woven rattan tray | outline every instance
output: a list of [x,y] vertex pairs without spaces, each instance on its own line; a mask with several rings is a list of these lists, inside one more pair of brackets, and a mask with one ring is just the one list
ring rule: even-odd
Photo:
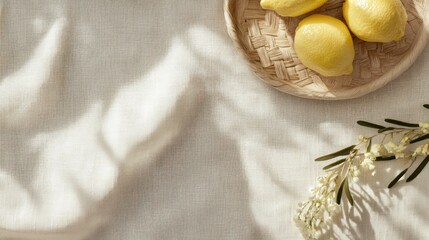
[[273,12],[262,9],[259,4],[260,0],[225,0],[224,5],[226,23],[229,34],[238,50],[244,55],[252,69],[260,78],[280,91],[301,97],[308,98],[332,100],[356,98],[378,89],[394,79],[411,66],[425,46],[428,40],[427,26],[428,22],[427,16],[429,0],[402,0],[408,14],[408,21],[404,38],[398,42],[384,43],[371,43],[362,41],[353,36],[355,51],[354,70],[351,75],[336,77],[324,77],[307,68],[300,62],[293,48],[293,41],[295,29],[302,18],[314,13],[320,13],[330,15],[343,20],[342,13],[342,5],[345,0],[330,0],[325,5],[311,13],[295,18],[283,18]]

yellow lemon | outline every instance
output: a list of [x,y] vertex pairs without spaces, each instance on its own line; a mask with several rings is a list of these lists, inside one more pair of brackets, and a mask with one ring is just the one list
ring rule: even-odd
[[388,42],[400,40],[404,36],[406,23],[407,23],[407,14],[405,9],[400,0],[346,0],[343,6],[343,15],[351,31],[359,38],[365,41],[374,42]]
[[341,21],[335,18],[329,16],[318,14],[314,14],[302,20],[297,27],[296,32],[294,46],[296,53],[303,64],[309,68],[325,76],[336,76],[348,74],[351,74],[353,70],[353,65],[352,65],[355,55],[353,41],[350,33],[346,25]]
[[328,0],[261,0],[260,4],[262,8],[275,11],[277,13],[282,16],[293,17],[302,15],[322,6]]

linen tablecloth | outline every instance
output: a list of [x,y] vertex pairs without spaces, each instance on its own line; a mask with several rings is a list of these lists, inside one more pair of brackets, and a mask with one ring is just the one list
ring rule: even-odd
[[[315,157],[355,143],[357,134],[369,132],[354,123],[358,120],[380,122],[387,117],[415,121],[429,119],[429,112],[420,107],[424,103],[429,103],[429,48],[425,49],[412,67],[400,77],[380,90],[358,99],[343,101],[319,101],[297,98],[274,90],[254,76],[234,48],[226,32],[221,1],[125,0],[3,0],[0,22],[0,239],[134,240],[219,239],[301,239],[300,235],[292,220],[297,204],[309,196],[308,190],[322,173],[322,165],[312,162]],[[343,220],[336,222],[333,239],[428,239],[429,212],[427,208],[429,171],[424,172],[413,182],[387,191],[386,186],[402,165],[399,161],[373,176],[361,177],[363,187],[358,189],[355,208],[345,207]]]

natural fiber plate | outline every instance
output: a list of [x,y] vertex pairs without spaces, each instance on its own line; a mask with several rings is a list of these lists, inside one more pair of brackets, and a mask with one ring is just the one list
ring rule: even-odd
[[252,69],[260,78],[280,91],[305,98],[332,100],[356,98],[380,88],[397,77],[412,65],[425,46],[428,40],[427,26],[428,22],[428,10],[429,0],[401,0],[407,10],[408,18],[405,35],[400,41],[387,43],[375,43],[365,42],[353,36],[355,51],[354,70],[352,74],[338,77],[324,77],[309,69],[302,64],[298,58],[293,47],[293,41],[296,27],[301,19],[315,13],[330,15],[342,20],[342,5],[345,0],[330,0],[322,7],[301,17],[281,17],[272,11],[265,10],[260,7],[260,0],[225,0],[224,5],[225,16],[228,32],[238,50],[244,55]]

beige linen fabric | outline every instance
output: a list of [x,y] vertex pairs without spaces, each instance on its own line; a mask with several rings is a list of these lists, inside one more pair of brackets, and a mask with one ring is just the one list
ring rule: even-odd
[[[301,239],[291,220],[297,204],[308,197],[308,188],[313,186],[322,166],[312,161],[315,157],[355,142],[357,134],[369,132],[354,123],[360,119],[379,122],[385,117],[416,121],[428,118],[429,112],[419,106],[428,102],[429,47],[425,49],[411,69],[383,89],[359,99],[335,102],[305,100],[281,93],[260,82],[250,71],[232,46],[225,29],[221,1],[123,0],[32,0],[5,0],[1,2],[0,57],[0,239],[88,239],[92,240],[177,239]],[[388,191],[385,187],[403,165],[399,162],[391,166],[384,163],[375,177],[363,176],[356,208],[346,208],[347,219],[338,221],[332,236],[339,239],[428,239],[429,235],[425,228],[429,221],[426,205],[428,194],[425,188],[429,172],[424,172],[413,182]]]

